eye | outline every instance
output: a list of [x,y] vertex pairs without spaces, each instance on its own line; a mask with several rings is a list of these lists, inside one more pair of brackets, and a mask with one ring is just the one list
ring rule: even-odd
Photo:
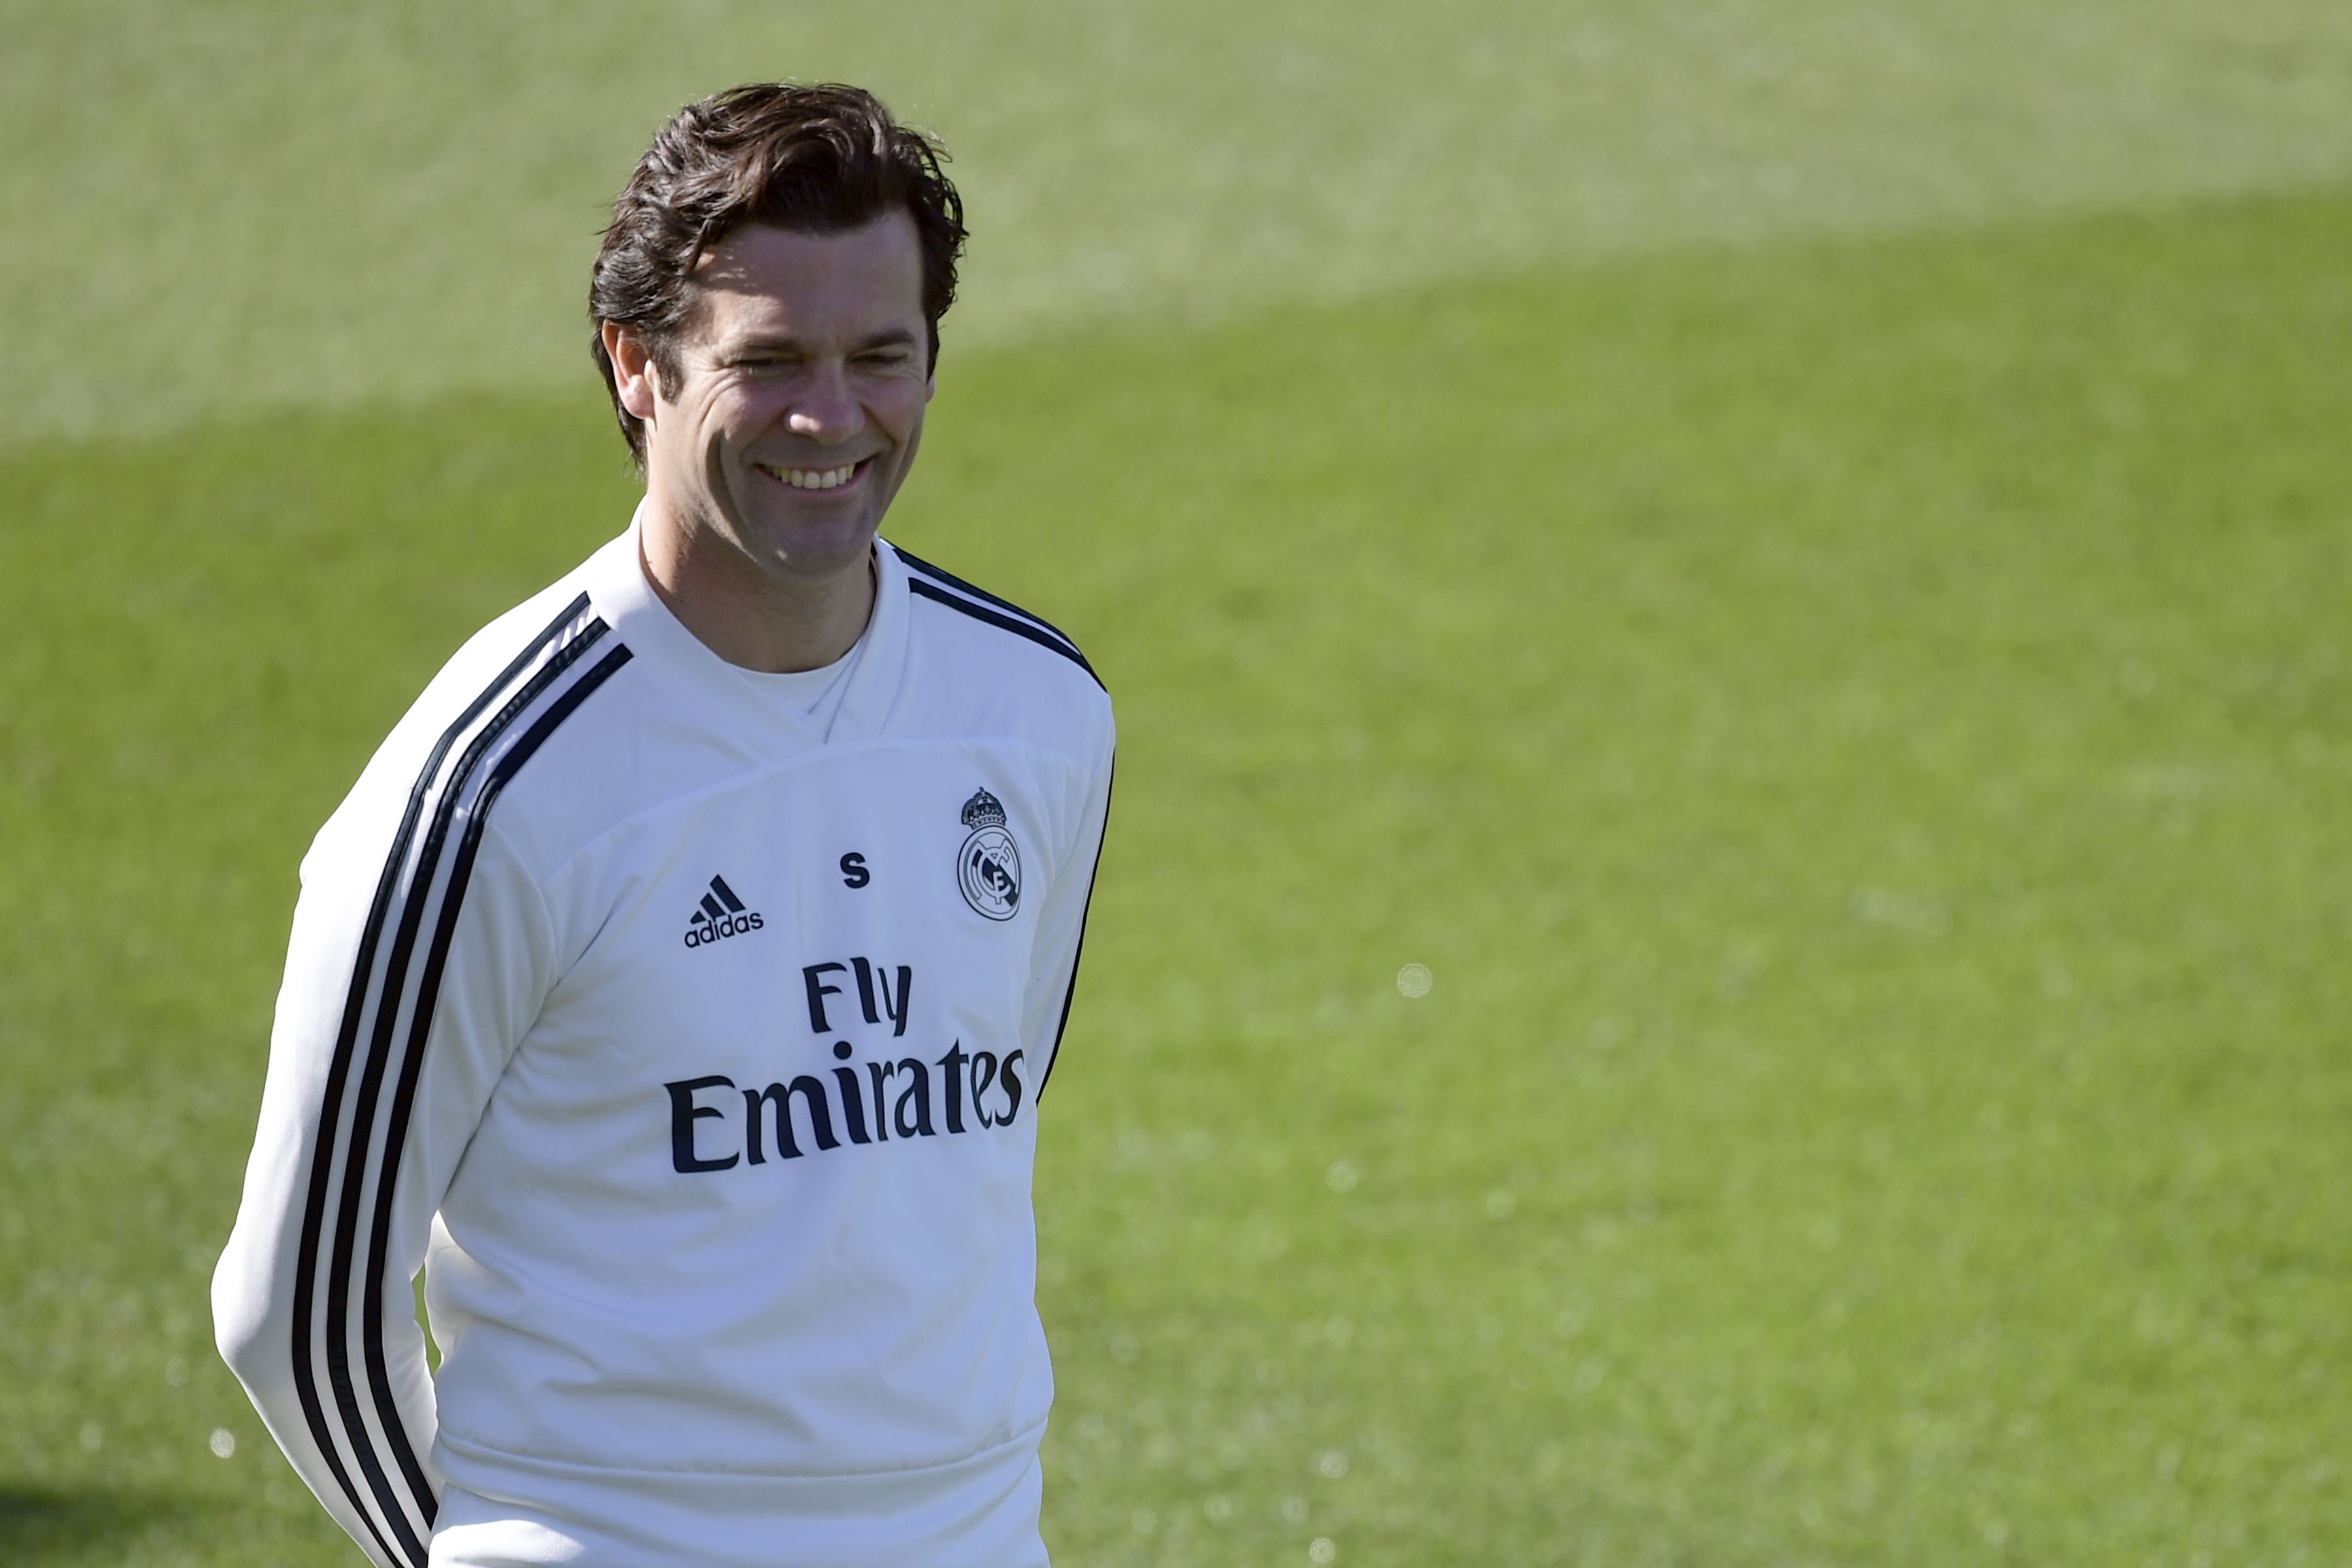
[[781,347],[748,346],[720,356],[719,363],[726,370],[746,376],[770,376],[790,373],[798,368],[803,357]]

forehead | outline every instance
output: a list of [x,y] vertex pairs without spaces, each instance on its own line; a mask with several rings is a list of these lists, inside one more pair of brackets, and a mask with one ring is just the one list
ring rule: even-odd
[[751,224],[736,230],[705,254],[694,271],[699,324],[706,333],[721,338],[751,333],[782,336],[799,342],[856,339],[896,328],[919,331],[923,324],[920,246],[912,217],[900,208],[856,229],[823,234]]

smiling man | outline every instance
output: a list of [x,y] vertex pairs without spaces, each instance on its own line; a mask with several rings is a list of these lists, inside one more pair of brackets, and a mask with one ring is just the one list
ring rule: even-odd
[[[389,737],[307,855],[245,1200],[213,1287],[219,1344],[295,1468],[380,1564],[802,1565],[1043,1564],[1038,1455],[1053,1381],[1034,1300],[1034,1110],[1059,1049],[1108,805],[1113,735],[1108,698],[1075,646],[1050,625],[880,541],[877,531],[917,457],[964,226],[937,148],[854,88],[742,88],[683,110],[657,137],[618,200],[591,286],[595,353],[646,490],[626,533],[467,643]],[[429,1375],[410,1293],[421,1268],[442,1365]]]

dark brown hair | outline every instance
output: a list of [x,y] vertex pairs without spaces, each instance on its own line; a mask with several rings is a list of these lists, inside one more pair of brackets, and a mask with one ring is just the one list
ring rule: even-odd
[[929,366],[937,365],[940,321],[953,301],[957,262],[966,237],[961,198],[942,169],[946,151],[925,133],[898,124],[879,100],[863,89],[840,84],[759,83],[737,87],[681,109],[657,134],[618,197],[594,265],[591,284],[592,349],[625,437],[640,468],[645,459],[644,425],[624,408],[601,329],[607,321],[633,328],[643,337],[667,395],[680,383],[679,336],[695,306],[692,271],[702,256],[746,223],[823,235],[854,230],[901,207],[913,218],[919,242]]

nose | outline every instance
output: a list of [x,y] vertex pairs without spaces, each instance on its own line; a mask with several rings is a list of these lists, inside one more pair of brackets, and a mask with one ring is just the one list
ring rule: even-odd
[[787,413],[787,425],[792,433],[824,444],[835,444],[856,434],[864,425],[863,412],[850,388],[844,363],[823,360],[811,366],[795,391]]

